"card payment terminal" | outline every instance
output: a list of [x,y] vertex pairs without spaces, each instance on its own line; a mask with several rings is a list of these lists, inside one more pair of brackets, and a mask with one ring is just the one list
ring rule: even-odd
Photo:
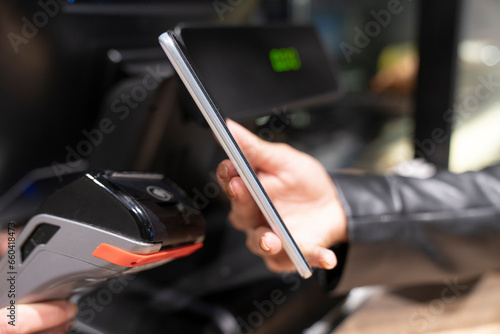
[[160,265],[177,258],[189,255],[202,247],[204,236],[204,220],[200,212],[195,209],[183,190],[159,174],[124,172],[99,171],[88,173],[49,196],[36,215],[25,226],[10,251],[0,262],[2,277],[12,278],[0,284],[0,308],[14,304],[64,298],[86,291],[89,287],[121,275],[134,273]]

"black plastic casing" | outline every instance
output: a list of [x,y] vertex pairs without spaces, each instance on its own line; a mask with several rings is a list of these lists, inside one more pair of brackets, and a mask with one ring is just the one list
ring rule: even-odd
[[[99,227],[142,242],[162,243],[162,250],[181,246],[203,241],[205,230],[204,220],[200,212],[193,207],[192,202],[181,188],[159,174],[128,172],[95,171],[87,173],[79,179],[57,191],[49,197],[41,207],[38,213],[49,214]],[[164,191],[166,198],[159,197],[147,189],[159,189]]]
[[[294,109],[326,104],[336,100],[344,93],[336,68],[327,56],[316,29],[311,25],[274,24],[262,26],[227,26],[204,24],[180,24],[175,28],[174,33],[181,49],[211,98],[223,116],[238,121],[252,119]],[[301,63],[300,69],[281,72],[274,71],[269,57],[271,49],[292,48],[298,52]]]

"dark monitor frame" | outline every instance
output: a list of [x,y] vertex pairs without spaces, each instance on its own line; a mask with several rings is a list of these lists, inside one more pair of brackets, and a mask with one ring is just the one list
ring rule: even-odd
[[415,157],[425,159],[434,164],[439,168],[448,169],[450,152],[450,144],[453,122],[448,115],[453,109],[455,94],[455,87],[457,64],[457,54],[460,24],[460,17],[462,5],[462,0],[444,0],[440,1],[426,0],[420,0],[419,34],[418,38],[420,62],[415,99],[415,135],[414,139]]

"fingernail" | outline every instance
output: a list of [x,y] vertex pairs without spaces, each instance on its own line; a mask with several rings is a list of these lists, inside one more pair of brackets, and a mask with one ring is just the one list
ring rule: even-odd
[[333,269],[336,264],[336,260],[334,255],[333,254],[329,252],[325,252],[323,255],[323,257],[320,262],[325,269]]
[[271,249],[265,242],[265,236],[262,236],[260,239],[260,246],[263,250],[267,252],[271,250]]
[[226,165],[224,164],[223,163],[221,168],[218,174],[219,178],[223,181],[227,180],[228,176],[228,169]]
[[227,180],[228,178],[228,169],[226,165],[224,163],[222,170],[222,176],[223,180]]
[[236,198],[237,196],[233,188],[233,184],[232,186],[233,181],[231,181],[229,182],[228,191],[228,195],[233,198]]

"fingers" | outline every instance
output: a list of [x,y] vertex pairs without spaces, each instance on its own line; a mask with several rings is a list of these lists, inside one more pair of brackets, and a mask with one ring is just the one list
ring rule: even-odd
[[318,246],[313,246],[309,247],[305,247],[303,251],[306,258],[311,266],[316,268],[327,269],[327,270],[332,269],[337,265],[337,260],[335,255],[333,251],[329,250],[329,249]]
[[282,250],[282,243],[278,236],[272,232],[270,228],[266,226],[262,226],[255,229],[247,231],[247,246],[251,252],[257,255],[264,256],[273,256],[279,254]]
[[232,208],[228,218],[235,228],[244,231],[251,229],[263,224],[263,217],[258,207],[243,182],[243,181],[237,174],[229,160],[225,160],[218,166],[217,173],[218,180],[222,188],[231,199]]
[[[5,230],[0,230],[0,257],[7,252],[8,248],[8,240],[9,234],[7,233],[8,231],[4,229]],[[22,228],[16,228],[15,234],[16,240],[21,230],[22,232]]]
[[[247,231],[247,247],[255,254],[263,257],[270,270],[279,272],[296,270],[285,251],[281,241],[278,236],[273,233],[269,227],[262,227]],[[336,257],[333,251],[323,247],[315,245],[302,245],[300,248],[306,259],[312,267],[324,269],[333,269],[337,263]]]
[[[0,332],[8,334],[27,333],[32,333],[56,327],[70,320],[76,315],[77,309],[75,305],[67,301],[55,301],[22,305],[17,306],[15,318],[16,319],[15,326],[11,326],[5,321],[0,322]],[[3,319],[9,319],[9,311],[5,308],[0,310],[0,314]]]
[[229,119],[227,121],[227,125],[231,133],[240,147],[243,153],[246,157],[248,161],[252,164],[258,163],[259,157],[258,151],[266,151],[266,143],[260,139],[260,138],[237,123]]
[[[302,247],[301,250],[307,261],[312,267],[316,268],[329,270],[334,268],[337,264],[337,260],[335,254],[331,250],[320,247],[314,247],[310,249]],[[268,268],[273,271],[278,272],[295,271],[297,270],[284,250],[274,255],[268,254],[262,256]]]
[[257,170],[276,172],[282,165],[283,158],[290,159],[288,149],[288,145],[282,144],[274,144],[263,140],[242,126],[228,118],[227,125],[233,136],[251,165]]

